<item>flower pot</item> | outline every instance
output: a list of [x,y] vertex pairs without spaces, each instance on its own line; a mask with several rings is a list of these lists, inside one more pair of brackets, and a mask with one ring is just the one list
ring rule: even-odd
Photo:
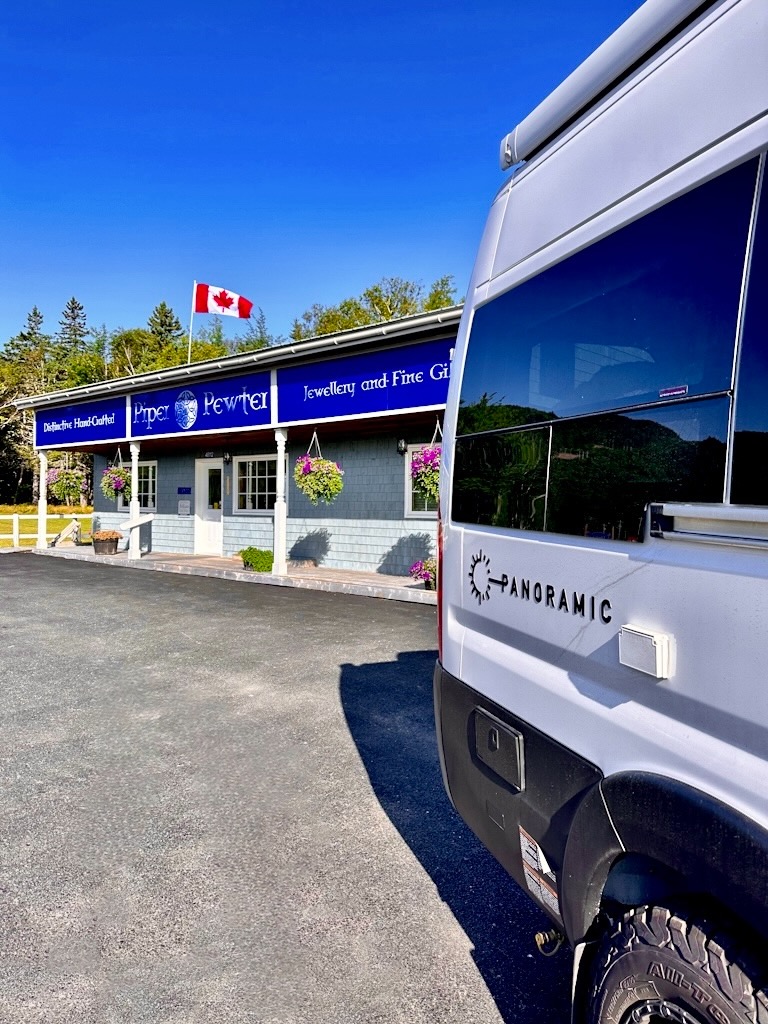
[[428,579],[424,581],[424,588],[429,591],[435,591],[435,581],[432,579]]
[[117,551],[118,539],[100,540],[93,539],[93,547],[94,553],[100,554],[111,555],[116,554]]

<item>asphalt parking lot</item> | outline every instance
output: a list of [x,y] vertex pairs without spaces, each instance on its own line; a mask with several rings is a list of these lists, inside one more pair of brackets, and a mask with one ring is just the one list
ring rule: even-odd
[[544,960],[534,950],[533,933],[547,922],[481,847],[451,809],[441,784],[432,728],[431,677],[435,656],[435,609],[428,606],[171,574],[119,571],[104,565],[12,553],[0,555],[0,818],[0,1022],[97,1024],[306,1024],[559,1022],[568,1020],[569,955]]

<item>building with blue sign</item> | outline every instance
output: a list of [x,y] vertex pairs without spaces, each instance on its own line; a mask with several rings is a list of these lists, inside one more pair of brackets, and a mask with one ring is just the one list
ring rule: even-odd
[[[442,419],[461,307],[456,306],[381,324],[225,358],[158,371],[19,400],[17,407],[33,411],[41,481],[45,481],[49,452],[62,449],[94,454],[94,528],[128,528],[130,552],[136,558],[144,551],[228,556],[250,546],[273,550],[276,573],[285,573],[290,560],[309,560],[332,567],[406,574],[411,563],[434,552],[436,510],[411,484],[411,453],[431,442]],[[313,505],[294,483],[292,470],[297,458],[307,452],[315,436],[325,458],[338,462],[344,471],[344,489],[331,505]],[[131,503],[103,498],[98,483],[105,468],[117,462],[131,467]],[[46,495],[42,492],[39,505],[44,514]]]

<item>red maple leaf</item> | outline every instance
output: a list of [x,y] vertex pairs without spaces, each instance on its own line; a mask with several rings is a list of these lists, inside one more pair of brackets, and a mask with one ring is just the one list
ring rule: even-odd
[[226,291],[222,290],[217,294],[213,296],[214,302],[220,307],[224,309],[230,308],[233,304],[233,299]]

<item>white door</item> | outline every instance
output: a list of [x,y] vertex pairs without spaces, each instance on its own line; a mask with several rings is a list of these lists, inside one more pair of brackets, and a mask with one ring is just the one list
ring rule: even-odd
[[223,551],[223,533],[222,510],[223,488],[223,460],[205,459],[196,461],[195,484],[195,522],[194,553],[202,555],[221,555]]

